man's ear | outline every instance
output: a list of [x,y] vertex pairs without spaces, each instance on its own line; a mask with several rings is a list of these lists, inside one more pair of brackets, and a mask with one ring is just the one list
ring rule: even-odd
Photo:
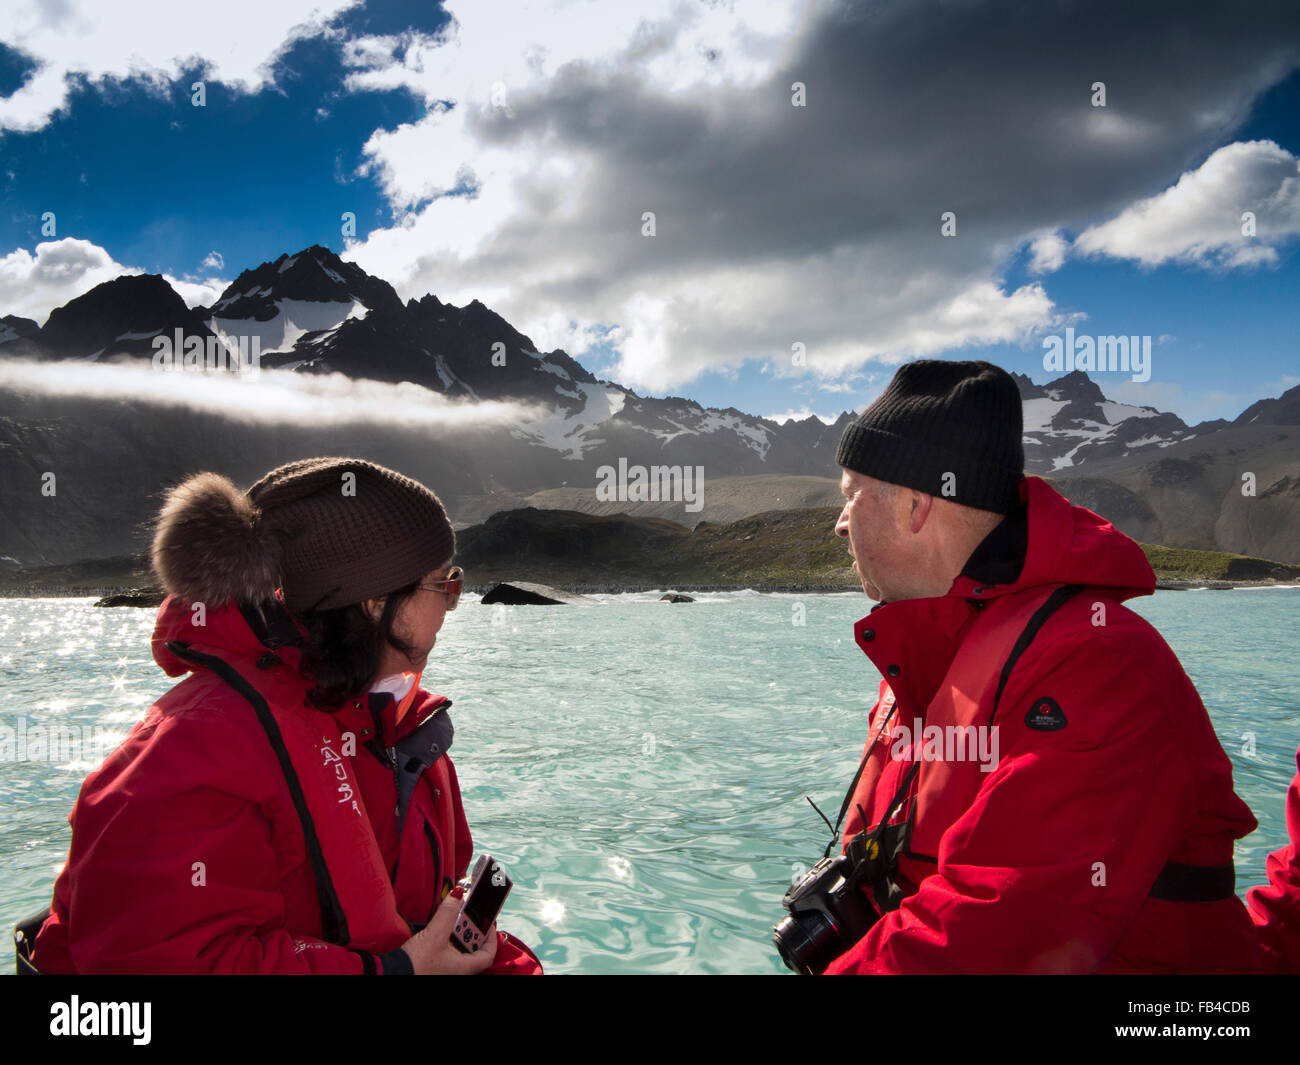
[[915,534],[921,531],[933,510],[934,497],[930,494],[919,492],[913,492],[910,505],[909,526],[911,532]]
[[368,599],[362,601],[363,608],[373,622],[378,623],[384,609],[385,597],[376,597]]

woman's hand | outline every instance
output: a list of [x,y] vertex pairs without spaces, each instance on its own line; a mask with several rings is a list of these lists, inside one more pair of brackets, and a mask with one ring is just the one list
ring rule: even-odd
[[428,925],[405,943],[402,948],[410,958],[416,975],[445,974],[457,974],[464,975],[481,973],[492,965],[497,951],[498,937],[495,921],[486,932],[485,942],[476,953],[463,953],[451,943],[450,938],[461,904],[461,892],[458,888],[442,901]]

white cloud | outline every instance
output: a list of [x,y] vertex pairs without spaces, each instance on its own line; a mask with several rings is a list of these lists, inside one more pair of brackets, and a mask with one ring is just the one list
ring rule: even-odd
[[[1137,5],[1103,3],[1105,15],[1068,6],[1045,9],[1032,34],[1075,42],[1067,58],[1031,48],[985,5],[866,7],[823,0],[738,3],[650,0],[634,5],[582,0],[448,0],[452,21],[442,35],[405,34],[342,42],[350,89],[405,89],[427,103],[423,119],[369,137],[365,164],[399,216],[396,224],[352,244],[345,255],[410,298],[432,291],[451,303],[482,299],[545,348],[560,346],[578,354],[595,349],[624,384],[656,392],[673,390],[707,370],[725,374],[752,360],[799,390],[833,386],[864,366],[1017,339],[1064,322],[1042,283],[1009,290],[1000,275],[1011,254],[1029,242],[1031,272],[1051,274],[1071,252],[1063,236],[1168,182],[1189,154],[1223,142],[1257,95],[1294,63],[1285,5],[1266,3],[1228,35],[1201,9],[1189,11],[1184,48],[1152,52],[1148,45],[1161,19]],[[164,79],[200,50],[213,76],[250,88],[263,85],[276,50],[299,34],[318,32],[341,0],[316,15],[243,0],[204,36],[176,30],[186,17],[169,15],[146,43],[115,27],[132,19],[72,0],[49,16],[28,5],[0,14],[0,35],[65,71]],[[1269,261],[1294,209],[1295,158],[1265,141],[1254,153],[1226,185],[1249,190],[1260,175],[1259,238],[1233,242],[1216,230],[1195,246],[1234,264]],[[1194,254],[1178,243],[1196,212],[1169,220],[1171,190],[1090,231],[1091,253]],[[1129,79],[1104,114],[1087,104],[1088,69],[1100,49]],[[191,304],[210,302],[217,279],[186,277],[174,283]],[[939,212],[951,208],[961,216],[957,238],[939,237]],[[1227,158],[1222,149],[1192,176],[1204,181]],[[807,345],[802,379],[790,362],[793,342]],[[49,117],[32,97],[15,122]],[[807,108],[790,106],[793,81],[806,83]],[[231,39],[255,25],[258,39],[231,52]],[[656,236],[640,235],[644,211],[656,212]],[[16,284],[0,288],[0,298],[23,298]]]
[[38,244],[34,254],[21,247],[0,259],[0,306],[5,312],[31,318],[42,324],[52,309],[102,283],[132,271],[115,262],[106,250],[88,241],[72,237]]
[[[690,251],[690,188],[674,189],[674,178],[649,180],[640,203],[620,196],[622,155],[654,155],[635,141],[664,127],[756,122],[758,132],[784,114],[754,113],[749,99],[779,63],[790,62],[818,4],[788,3],[732,11],[663,2],[631,10],[620,5],[532,4],[527,14],[482,1],[449,5],[457,22],[444,37],[371,38],[349,44],[353,88],[408,86],[434,108],[423,121],[373,135],[366,147],[371,169],[403,216],[401,224],[352,245],[345,256],[393,283],[404,299],[432,291],[453,302],[483,299],[543,346],[581,353],[599,338],[616,352],[607,370],[628,387],[667,392],[706,371],[727,372],[750,360],[770,360],[781,377],[794,339],[808,345],[807,371],[827,380],[877,358],[889,361],[1015,338],[1052,323],[1052,305],[1040,285],[1005,293],[989,279],[983,257],[929,270],[932,243],[921,249],[912,234],[793,256],[776,241],[739,261],[711,261]],[[683,168],[688,185],[711,167],[707,142],[698,143]],[[577,112],[562,135],[563,109],[539,118],[548,97]],[[656,210],[657,236],[641,237],[642,210]],[[899,292],[900,263],[922,267]],[[626,106],[636,124],[620,130],[618,111]],[[776,103],[790,110],[789,90],[782,87]],[[474,196],[445,194],[470,183]],[[666,260],[649,241],[671,249]],[[534,131],[516,137],[516,124]],[[815,66],[802,75],[816,83]]]
[[[1300,159],[1270,140],[1232,143],[1213,152],[1197,170],[1184,172],[1175,185],[1152,197],[1133,204],[1111,220],[1083,231],[1075,242],[1075,249],[1085,254],[1102,254],[1152,265],[1175,261],[1205,266],[1242,267],[1276,263],[1278,245],[1300,234]],[[1254,212],[1255,236],[1245,235],[1243,213]]]
[[1063,265],[1068,251],[1068,241],[1057,231],[1051,231],[1035,238],[1030,244],[1031,260],[1028,267],[1030,273],[1036,274],[1056,272]]
[[[791,379],[790,344],[807,345],[807,377],[830,380],[865,366],[1017,339],[1063,320],[1041,283],[1010,291],[1000,278],[1010,256],[1029,241],[1032,271],[1046,275],[1061,266],[1070,250],[1063,236],[1163,182],[1196,146],[1221,142],[1261,90],[1285,74],[1295,55],[1279,31],[1289,18],[1282,4],[1268,4],[1226,38],[1212,14],[1191,12],[1184,49],[1153,54],[1146,46],[1161,19],[1138,6],[1106,3],[1106,14],[1054,6],[1032,25],[1035,39],[1072,39],[1069,61],[1026,47],[1026,29],[1010,35],[994,9],[978,5],[867,8],[819,0],[727,5],[660,0],[634,5],[558,0],[448,0],[454,20],[440,37],[414,34],[353,40],[345,48],[352,90],[406,87],[429,107],[422,120],[372,134],[365,148],[368,169],[400,216],[397,224],[351,244],[345,255],[410,298],[432,291],[455,303],[479,297],[543,346],[605,344],[611,373],[628,386],[658,392],[676,389],[707,370],[726,374],[751,361]],[[1090,56],[1100,48],[1127,77],[1124,94],[1102,115],[1088,103]],[[957,238],[940,238],[939,215],[950,208],[960,216]],[[1236,250],[1237,262],[1271,255],[1267,245]],[[791,85],[805,84],[807,108],[792,107]],[[655,236],[641,235],[646,211],[655,212]],[[912,84],[943,86],[915,94]]]
[[[212,277],[204,279],[190,277],[178,278],[168,274],[162,274],[165,279],[189,307],[210,306],[218,300],[222,291],[230,284],[228,280]],[[139,270],[129,270],[125,273],[139,273]]]
[[268,423],[312,427],[346,424],[385,424],[421,430],[466,429],[516,423],[539,415],[534,407],[516,402],[488,401],[477,403],[454,400],[410,382],[395,384],[350,378],[340,374],[297,374],[286,371],[266,371],[253,375],[155,370],[147,361],[139,365],[0,359],[0,390],[40,395],[129,401],[190,410],[248,423]]
[[216,10],[167,0],[116,0],[112,5],[93,0],[7,0],[0,8],[0,40],[35,59],[40,65],[28,81],[9,97],[0,100],[0,129],[32,131],[44,127],[67,102],[71,77],[81,75],[93,83],[111,79],[138,78],[160,89],[177,80],[183,68],[205,63],[205,78],[254,92],[270,81],[269,68],[274,59],[296,39],[321,33],[330,19],[359,0],[225,0],[218,15]]
[[201,268],[217,271],[223,270],[225,265],[222,255],[218,251],[212,250],[201,263]]
[[[123,275],[142,274],[144,270],[116,262],[104,248],[82,239],[63,238],[37,244],[34,253],[20,247],[0,259],[0,313],[28,317],[42,325],[51,311],[102,283]],[[165,278],[190,307],[211,305],[229,282],[216,277],[175,277],[164,273]]]
[[802,421],[811,416],[815,417],[827,425],[833,424],[839,418],[838,414],[830,415],[822,414],[811,411],[806,406],[797,411],[791,410],[778,414],[769,414],[764,416],[769,420],[782,424],[792,420]]

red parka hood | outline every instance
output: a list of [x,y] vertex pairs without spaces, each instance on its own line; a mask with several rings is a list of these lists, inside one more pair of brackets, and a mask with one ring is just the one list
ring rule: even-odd
[[1027,505],[1028,543],[1023,569],[1015,583],[984,585],[971,577],[959,576],[947,595],[965,597],[975,594],[985,599],[1038,586],[1061,584],[1083,584],[1091,587],[1115,589],[1115,597],[1121,600],[1153,593],[1156,577],[1140,546],[1108,521],[1084,507],[1073,505],[1039,477],[1024,477],[1020,483],[1021,500]]
[[[237,666],[254,664],[265,655],[272,654],[296,673],[300,671],[302,652],[292,641],[307,638],[306,628],[280,603],[266,611],[268,623],[277,638],[266,644],[253,629],[242,611],[253,609],[231,602],[212,610],[171,595],[161,604],[151,640],[153,659],[168,676],[175,677],[202,669],[172,653],[166,644],[175,641],[203,654],[213,655]],[[419,689],[400,721],[392,721],[394,705],[389,694],[372,693],[372,699],[388,700],[387,711],[381,724],[386,743],[392,743],[414,730],[434,712],[450,705],[450,699]],[[351,709],[360,709],[363,705],[359,702]]]
[[[1024,561],[1017,578],[1006,583],[991,582],[965,573],[957,577],[944,596],[880,603],[853,626],[857,644],[889,682],[900,703],[909,710],[927,706],[953,658],[966,626],[985,604],[993,600],[1037,587],[1081,584],[1117,602],[1154,592],[1155,576],[1139,545],[1092,511],[1071,504],[1039,477],[1024,477],[1020,483],[1021,500],[1026,504],[1027,543]],[[990,534],[990,542],[1007,533],[1005,524]]]
[[[168,676],[177,677],[194,670],[196,666],[172,653],[166,645],[174,640],[199,652],[227,659],[234,657],[255,659],[268,652],[268,647],[255,635],[242,615],[238,605],[232,602],[211,611],[202,604],[192,604],[174,595],[169,595],[159,609],[151,642],[153,659]],[[276,652],[283,660],[297,668],[300,660],[299,648],[282,646]],[[295,622],[295,627],[302,638],[306,638],[306,631]]]

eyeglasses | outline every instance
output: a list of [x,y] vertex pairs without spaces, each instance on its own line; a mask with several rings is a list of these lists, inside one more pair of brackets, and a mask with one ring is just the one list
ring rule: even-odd
[[446,611],[455,611],[463,588],[463,571],[460,566],[451,567],[448,577],[445,579],[417,586],[422,590],[429,590],[443,593],[447,598]]

